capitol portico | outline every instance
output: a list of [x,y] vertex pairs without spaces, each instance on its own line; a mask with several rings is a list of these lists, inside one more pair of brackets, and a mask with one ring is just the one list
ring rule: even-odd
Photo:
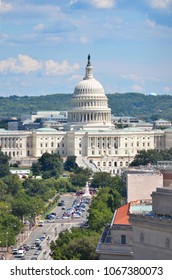
[[120,173],[121,168],[127,167],[139,150],[158,149],[164,149],[172,147],[172,129],[158,130],[147,130],[143,128],[130,127],[122,129],[116,129],[111,122],[111,110],[108,106],[108,100],[105,94],[103,87],[93,76],[93,68],[90,61],[90,56],[88,56],[85,77],[76,86],[72,98],[72,107],[68,112],[68,122],[64,126],[64,130],[59,131],[52,128],[41,128],[28,131],[13,131],[0,129],[0,146],[2,151],[6,154],[10,156],[13,162],[19,161],[26,165],[42,156],[43,153],[47,152],[51,154],[56,153],[60,154],[64,159],[69,155],[73,155],[77,156],[77,161],[80,166],[92,168],[95,171],[107,171],[113,174]]

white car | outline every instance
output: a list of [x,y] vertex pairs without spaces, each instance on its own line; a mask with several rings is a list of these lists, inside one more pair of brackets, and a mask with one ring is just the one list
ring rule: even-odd
[[81,216],[79,212],[76,212],[73,214],[73,218],[80,218]]

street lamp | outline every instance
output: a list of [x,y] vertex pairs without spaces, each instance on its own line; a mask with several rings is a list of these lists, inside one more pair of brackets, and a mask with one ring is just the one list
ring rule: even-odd
[[6,232],[6,254],[7,256],[8,248],[8,240],[9,234],[10,233]]

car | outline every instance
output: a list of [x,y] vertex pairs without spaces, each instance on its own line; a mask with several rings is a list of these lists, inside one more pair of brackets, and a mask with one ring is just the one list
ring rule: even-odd
[[54,219],[50,219],[46,222],[50,223],[54,223]]
[[81,216],[82,215],[78,212],[76,212],[73,214],[73,218],[80,218]]
[[28,245],[26,245],[25,248],[26,251],[29,251],[30,250],[30,246]]
[[42,246],[40,245],[38,248],[38,250],[42,250]]
[[37,257],[32,257],[31,260],[37,260]]
[[41,240],[40,239],[35,239],[35,244],[37,248],[40,244],[41,242]]
[[36,247],[35,243],[34,245],[33,243],[30,248],[33,249],[37,248]]
[[40,253],[41,252],[37,251],[33,254],[35,255],[39,255]]
[[65,215],[64,216],[63,214],[62,219],[69,219],[69,216]]
[[49,214],[55,216],[57,215],[55,212],[53,212],[51,213]]
[[59,206],[63,206],[63,203],[59,202],[58,205]]
[[85,229],[89,228],[89,226],[88,221],[87,221],[81,225],[80,228],[87,228]]
[[18,251],[18,249],[13,249],[12,253],[13,255],[17,255]]
[[62,208],[62,210],[65,210],[66,209],[64,205]]

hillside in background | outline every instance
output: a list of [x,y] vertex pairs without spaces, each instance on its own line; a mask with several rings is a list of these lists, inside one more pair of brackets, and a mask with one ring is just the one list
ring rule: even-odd
[[[168,95],[160,95],[158,96],[146,95],[138,93],[128,93],[122,94],[117,93],[113,94],[107,94],[109,102],[109,106],[115,116],[128,116],[137,117],[141,119],[149,120],[152,119],[152,120],[160,118],[166,119],[172,121],[172,96]],[[29,114],[36,111],[61,110],[61,111],[70,109],[71,94],[52,94],[54,95],[36,96],[26,96],[22,97],[16,96],[4,97],[0,97],[0,118],[3,119],[13,117],[21,118],[19,117],[23,114]]]

